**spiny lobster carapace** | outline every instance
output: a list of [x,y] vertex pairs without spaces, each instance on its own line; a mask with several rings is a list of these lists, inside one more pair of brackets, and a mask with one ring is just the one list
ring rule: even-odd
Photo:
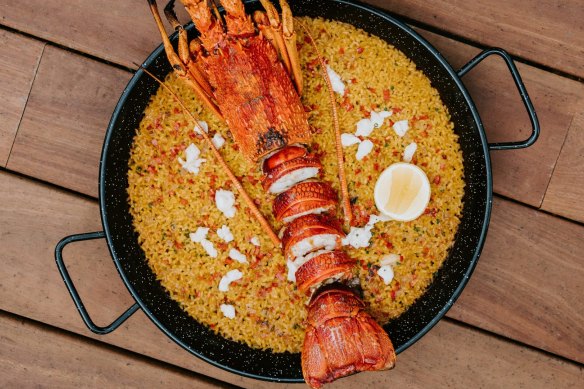
[[273,205],[274,216],[287,225],[283,235],[285,255],[295,265],[299,289],[311,296],[308,306],[307,330],[302,350],[302,371],[307,384],[316,388],[334,380],[357,372],[393,368],[395,361],[395,353],[388,335],[365,310],[365,304],[349,286],[355,281],[353,270],[356,262],[342,250],[341,239],[345,235],[335,214],[339,198],[329,184],[318,180],[322,165],[315,155],[309,154],[305,146],[311,139],[310,125],[299,96],[303,85],[291,10],[286,0],[280,0],[282,14],[267,0],[260,0],[266,12],[256,11],[252,18],[246,14],[241,0],[219,0],[225,11],[223,16],[205,0],[182,0],[201,36],[189,42],[185,31],[173,11],[174,0],[169,1],[164,13],[179,35],[178,54],[174,49],[166,33],[154,0],[148,0],[163,40],[167,56],[175,72],[192,86],[195,93],[208,108],[226,122],[235,141],[244,155],[252,162],[261,164],[264,174],[264,188],[277,196]]

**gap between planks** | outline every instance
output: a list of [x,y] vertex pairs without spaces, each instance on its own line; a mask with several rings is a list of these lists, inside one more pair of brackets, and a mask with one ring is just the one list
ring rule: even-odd
[[17,124],[16,129],[12,143],[4,166],[8,166],[8,165],[13,148],[17,138],[20,125],[25,114],[26,109],[30,96],[40,65],[42,61],[43,55],[47,44],[45,43],[42,48],[40,55],[34,70],[34,74],[30,83],[27,94],[23,109]]
[[[12,313],[0,310],[0,326],[3,330],[0,340],[0,358],[4,363],[5,368],[12,365],[8,372],[4,372],[2,379],[5,383],[19,384],[43,382],[44,385],[74,387],[74,381],[97,384],[94,380],[112,380],[119,386],[121,381],[129,380],[133,383],[140,380],[144,380],[141,385],[147,386],[157,384],[176,385],[180,387],[219,388],[231,389],[237,386],[199,374],[187,369],[138,353],[107,343],[101,342],[73,332]],[[38,355],[42,355],[42,361],[36,360]],[[128,377],[119,376],[126,371]]]

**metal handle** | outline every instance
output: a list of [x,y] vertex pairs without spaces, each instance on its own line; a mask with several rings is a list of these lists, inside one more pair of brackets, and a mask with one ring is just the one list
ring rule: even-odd
[[139,305],[135,303],[120,316],[110,324],[104,327],[97,326],[91,319],[75,287],[63,261],[62,253],[63,249],[67,244],[75,242],[103,238],[105,237],[104,231],[72,235],[64,238],[58,243],[55,249],[55,257],[58,268],[69,292],[86,326],[94,333],[102,335],[110,333],[116,329],[135,312],[139,309]]
[[484,51],[472,59],[457,72],[459,77],[462,77],[487,57],[491,55],[497,55],[503,58],[512,76],[528,114],[532,125],[532,132],[529,138],[523,141],[513,142],[493,143],[488,145],[490,150],[498,150],[519,149],[528,147],[534,144],[538,137],[540,132],[540,125],[534,107],[532,103],[518,71],[511,56],[504,50],[499,48],[492,48]]

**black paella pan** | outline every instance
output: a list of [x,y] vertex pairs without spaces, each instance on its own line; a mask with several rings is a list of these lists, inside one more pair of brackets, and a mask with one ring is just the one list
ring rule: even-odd
[[[409,27],[397,19],[375,8],[346,0],[297,0],[290,3],[295,16],[323,17],[351,24],[385,40],[406,54],[424,73],[439,92],[452,117],[463,155],[466,185],[461,223],[448,257],[423,296],[407,311],[384,327],[389,334],[398,353],[402,352],[429,331],[444,315],[462,292],[479,258],[489,224],[492,201],[492,179],[489,151],[522,148],[532,145],[538,137],[539,125],[535,112],[518,72],[509,55],[501,49],[487,49],[456,72],[436,49]],[[126,189],[128,165],[133,138],[150,97],[159,88],[156,83],[140,69],[129,82],[116,107],[108,127],[101,156],[99,179],[99,198],[103,231],[66,237],[56,246],[56,258],[59,269],[85,324],[95,333],[106,334],[116,329],[139,308],[169,337],[189,352],[214,365],[237,374],[253,378],[285,382],[303,382],[299,354],[288,353],[276,354],[251,348],[245,345],[225,339],[197,322],[179,307],[157,280],[150,268],[138,243],[138,235],[133,229]],[[532,133],[528,140],[518,142],[488,144],[476,107],[460,78],[491,54],[501,56],[508,66],[531,120]],[[99,327],[93,323],[72,283],[62,259],[63,247],[72,242],[105,237],[117,270],[136,303],[109,326]],[[171,70],[161,44],[142,65],[159,77],[164,78]],[[248,13],[260,8],[259,1],[246,1]],[[197,34],[191,23],[187,29],[191,38]],[[176,33],[171,40],[176,44]]]

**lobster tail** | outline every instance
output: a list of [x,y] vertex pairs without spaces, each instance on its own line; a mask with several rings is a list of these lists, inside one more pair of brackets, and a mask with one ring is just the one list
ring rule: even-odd
[[305,380],[311,388],[318,388],[337,379],[356,373],[364,371],[386,370],[394,367],[396,356],[393,346],[386,332],[381,327],[365,310],[365,306],[361,299],[350,290],[340,285],[335,285],[319,292],[312,298],[308,308],[307,330],[302,351],[302,369]]

